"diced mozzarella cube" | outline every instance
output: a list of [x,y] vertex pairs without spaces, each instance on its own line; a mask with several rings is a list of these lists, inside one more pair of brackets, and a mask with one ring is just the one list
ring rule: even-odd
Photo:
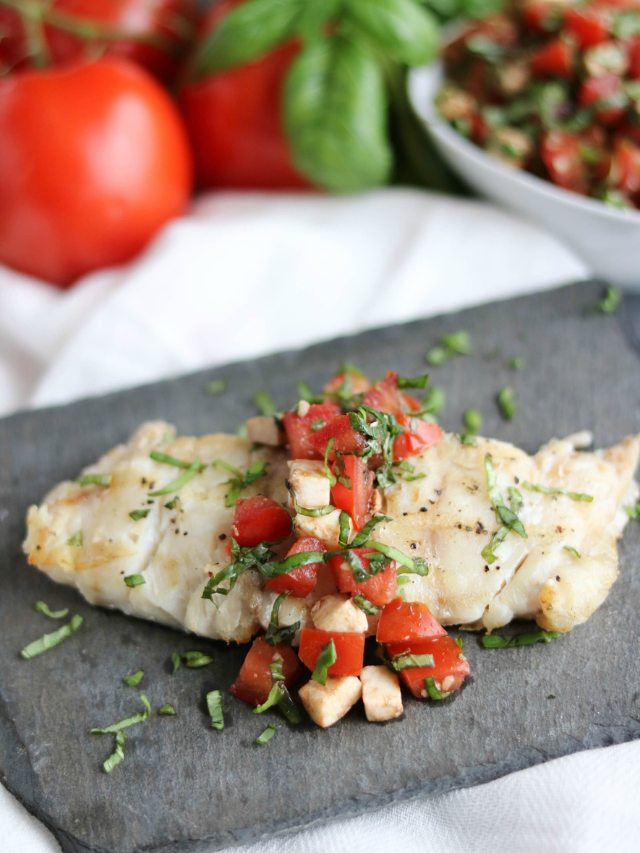
[[362,685],[362,695],[366,716],[369,721],[384,721],[400,716],[403,712],[403,705],[398,676],[384,666],[367,666],[362,669],[360,677]]
[[354,633],[365,633],[368,629],[368,621],[366,615],[348,596],[338,594],[323,596],[313,607],[311,611],[311,617],[315,627],[321,630]]
[[[340,530],[340,509],[334,511],[324,516],[313,517],[296,514],[294,521],[296,538],[306,537],[310,536],[322,539],[328,548],[336,550],[340,548],[339,538]],[[352,524],[350,519],[349,526],[349,536],[351,536],[352,529]]]
[[283,430],[279,426],[277,420],[272,416],[256,416],[258,417],[249,418],[246,422],[248,440],[255,443],[273,446],[278,446],[283,445],[286,441],[286,436]]
[[310,408],[310,404],[305,400],[300,400],[297,407],[297,413],[299,416],[304,418],[308,413]]
[[328,676],[326,685],[322,685],[312,679],[299,690],[299,695],[307,712],[316,724],[324,728],[331,726],[346,714],[362,695],[362,685],[359,679],[353,676],[343,677],[334,677]]
[[314,460],[294,460],[288,462],[289,470],[289,482],[299,505],[306,508],[318,508],[330,504],[330,484],[325,472],[323,462]]

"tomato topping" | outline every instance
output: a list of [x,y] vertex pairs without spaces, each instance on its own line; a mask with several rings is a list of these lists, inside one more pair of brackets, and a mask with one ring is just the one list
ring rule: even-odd
[[365,395],[363,400],[364,404],[379,411],[395,415],[404,413],[406,408],[405,401],[405,396],[399,391],[398,387],[397,374],[392,371],[388,371],[384,379],[377,383]]
[[[336,507],[349,513],[357,531],[361,530],[365,523],[366,515],[368,514],[373,490],[374,474],[368,469],[366,464],[357,456],[348,455],[343,457],[344,471],[346,477],[351,480],[351,489],[338,482],[331,489],[332,500]],[[333,468],[335,473],[335,464]]]
[[606,20],[602,14],[595,10],[570,8],[565,11],[564,16],[565,31],[575,39],[580,49],[586,49],[606,41],[609,35]]
[[291,518],[288,512],[277,502],[264,496],[260,495],[244,499],[240,498],[236,501],[234,522],[232,528],[232,535],[240,546],[253,547],[264,541],[272,542],[284,539],[291,535]]
[[412,644],[411,649],[403,650],[416,654],[432,653],[434,660],[434,667],[414,667],[401,670],[399,674],[402,680],[416,698],[424,698],[428,696],[424,682],[426,678],[432,677],[438,690],[447,693],[454,691],[460,687],[466,676],[470,674],[469,662],[464,658],[458,645],[451,637],[446,636],[421,643],[419,653]]
[[[359,583],[355,580],[351,568],[339,555],[329,560],[336,584],[340,592],[351,594],[352,597],[361,594],[376,606],[382,607],[393,601],[397,595],[396,566],[395,561],[370,579]],[[353,549],[353,551],[361,560],[365,569],[368,569],[369,561],[365,555],[376,553],[375,549],[365,548]]]
[[336,439],[329,457],[333,461],[336,451],[345,454],[361,454],[366,449],[366,438],[352,427],[348,415],[340,415],[335,417],[324,427],[312,435],[311,443],[321,458],[324,457],[328,442],[332,438]]
[[596,120],[602,124],[610,125],[618,123],[624,114],[624,106],[613,104],[609,105],[607,101],[618,96],[623,95],[620,78],[614,74],[605,74],[598,77],[589,77],[583,82],[578,94],[578,101],[581,106],[591,106],[595,104],[600,107],[596,113]]
[[309,628],[303,628],[301,634],[299,653],[300,660],[313,672],[318,657],[325,646],[333,639],[335,645],[337,656],[336,662],[327,669],[328,674],[334,676],[359,676],[363,665],[365,636],[362,634],[327,631]]
[[322,423],[327,424],[334,418],[341,414],[341,408],[332,403],[310,405],[306,415],[302,416],[290,411],[283,416],[283,424],[286,432],[290,457],[294,459],[320,459],[324,456],[317,450],[312,441],[316,434],[311,427],[320,427]]
[[613,171],[618,189],[631,194],[640,193],[640,147],[629,140],[621,139],[615,141],[613,161]]
[[547,33],[558,28],[555,24],[555,18],[557,14],[557,5],[547,1],[539,2],[534,1],[532,2],[526,2],[522,10],[522,17],[523,23],[526,28],[542,34]]
[[[305,566],[301,566],[286,574],[270,579],[266,585],[266,589],[280,593],[290,591],[293,597],[304,598],[314,589],[317,579],[317,574],[322,564],[317,562]],[[323,552],[327,549],[322,541],[313,537],[304,537],[297,540],[287,553],[285,557],[304,552]]]
[[570,45],[561,39],[557,39],[533,52],[531,58],[531,68],[534,75],[539,76],[556,76],[570,78],[572,74],[574,62],[573,51]]
[[366,377],[352,371],[347,371],[336,374],[324,387],[324,393],[329,394],[337,394],[342,388],[345,382],[347,375],[350,381],[350,392],[353,394],[361,394],[366,392],[371,388],[371,384]]
[[393,449],[393,458],[395,462],[413,456],[436,444],[442,438],[442,429],[438,424],[412,417],[408,415],[396,415],[397,421],[401,426],[405,427],[405,431],[394,440]]
[[629,65],[628,75],[631,80],[640,80],[640,37],[636,37],[629,41],[627,49],[628,49]]
[[426,605],[415,602],[405,602],[399,597],[385,606],[381,614],[376,636],[378,642],[389,643],[415,639],[434,638],[446,635],[446,631],[433,617]]
[[575,135],[559,130],[553,130],[541,134],[541,156],[553,182],[560,186],[583,194],[588,191],[587,172],[579,141]]
[[229,689],[232,694],[256,706],[265,702],[272,687],[272,677],[269,667],[279,655],[282,659],[282,667],[285,678],[285,685],[289,688],[299,679],[302,673],[298,658],[294,650],[286,644],[282,643],[272,646],[267,643],[263,635],[254,640],[237,677]]

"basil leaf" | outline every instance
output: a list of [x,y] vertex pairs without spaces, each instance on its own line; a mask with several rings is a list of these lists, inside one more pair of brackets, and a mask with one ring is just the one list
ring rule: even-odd
[[498,394],[497,400],[500,411],[505,420],[512,420],[515,415],[515,403],[513,389],[510,387],[505,387]]
[[271,416],[276,414],[276,408],[270,396],[265,391],[259,391],[255,394],[254,399],[255,403],[261,415],[266,416]]
[[464,646],[464,641],[463,637],[459,637],[454,640],[461,650],[463,650]]
[[483,421],[482,414],[476,409],[469,409],[464,415],[464,423],[470,433],[476,433],[481,429]]
[[357,533],[350,546],[352,548],[360,548],[365,544],[374,528],[378,523],[385,522],[391,523],[394,519],[382,515],[378,515],[371,518],[369,522],[366,523],[362,530]]
[[446,398],[444,390],[438,386],[432,386],[427,393],[422,399],[421,402],[423,409],[423,413],[435,415],[442,409],[446,402]]
[[[149,454],[151,459],[158,462],[171,465],[182,469],[189,470],[193,464],[169,455],[157,451],[153,451]],[[200,464],[199,469],[200,471],[207,467],[205,464]]]
[[266,577],[270,579],[290,572],[299,567],[325,561],[328,552],[302,552],[290,556],[281,561],[271,561],[257,564],[256,568]]
[[581,555],[578,551],[577,549],[572,546],[568,546],[566,545],[565,544],[564,549],[571,553],[576,557],[581,560]]
[[243,479],[243,475],[241,471],[220,458],[216,458],[211,464],[212,466],[217,467],[222,467],[234,476],[234,478]]
[[145,579],[142,574],[136,574],[124,577],[124,582],[127,587],[132,588],[146,583]]
[[47,604],[41,600],[35,603],[35,610],[41,613],[51,619],[56,620],[66,617],[69,611],[69,608],[65,608],[57,611],[51,611]]
[[195,73],[197,77],[245,64],[266,55],[279,44],[293,34],[299,14],[304,5],[303,0],[251,0],[228,13],[203,42],[196,56]]
[[616,312],[620,304],[622,297],[622,292],[619,288],[612,286],[608,286],[603,297],[596,303],[593,310],[598,313],[612,314]]
[[411,654],[403,654],[401,655],[397,655],[392,658],[391,664],[394,670],[399,671],[407,668],[422,667],[435,667],[434,656],[431,654],[421,654],[417,655]]
[[150,715],[151,709],[150,704],[145,694],[141,693],[140,698],[145,707],[145,710],[134,715],[104,728],[94,728],[89,731],[90,734],[105,734],[117,732],[129,727],[146,721]]
[[547,643],[561,635],[560,632],[542,630],[537,632],[517,634],[510,637],[506,637],[486,634],[481,639],[482,645],[486,648],[490,649],[501,648],[511,648],[519,646],[530,645],[540,642]]
[[171,660],[173,667],[172,675],[177,671],[181,664],[181,657],[179,653],[172,653]]
[[511,369],[515,370],[519,370],[524,368],[525,364],[525,359],[522,357],[516,357],[509,360],[508,365]]
[[[262,571],[261,565],[275,556],[268,546],[273,543],[262,542],[252,548],[240,548],[232,536],[231,541],[231,551],[234,561],[208,580],[202,594],[202,598],[211,600],[214,594],[228,595],[234,587],[238,576],[247,569],[255,567]],[[230,580],[229,588],[216,586],[224,580]],[[297,556],[306,556],[302,554]]]
[[221,379],[217,380],[213,380],[207,383],[204,390],[206,395],[216,396],[222,394],[226,389],[228,384],[227,380]]
[[282,667],[282,661],[278,660],[270,665],[273,686],[266,701],[254,709],[254,714],[260,714],[274,706],[277,705],[285,717],[292,723],[296,724],[301,722],[301,717],[285,685]]
[[266,744],[275,734],[277,730],[275,725],[270,724],[259,736],[256,740],[254,744],[261,746]]
[[126,741],[126,735],[122,732],[116,732],[115,747],[113,754],[103,763],[104,772],[108,774],[112,772],[115,767],[124,760],[124,748]]
[[189,466],[187,470],[183,474],[160,490],[148,493],[150,497],[155,497],[171,493],[177,491],[192,480],[200,470],[202,470],[201,464],[199,459],[196,459],[193,464]]
[[471,339],[467,331],[459,331],[458,332],[445,335],[440,339],[440,344],[448,350],[456,354],[466,356],[472,353]]
[[[370,539],[364,543],[364,547],[369,548],[373,548],[398,563],[411,573],[417,574],[425,577],[428,573],[428,567],[425,561],[421,558],[411,559],[397,549]],[[402,574],[403,570],[399,568],[398,573]]]
[[288,483],[287,486],[288,490],[292,498],[295,512],[298,514],[309,517],[321,517],[329,514],[335,511],[336,507],[332,505],[326,505],[322,507],[310,509],[299,505],[294,491]]
[[333,437],[328,441],[324,457],[324,467],[326,476],[329,481],[331,489],[337,484],[337,479],[331,470],[328,463],[328,458],[331,451],[335,443],[335,438]]
[[363,32],[377,50],[396,62],[412,66],[418,66],[432,61],[437,56],[439,43],[439,28],[436,18],[414,0],[345,0],[345,8],[347,21],[351,20],[358,29]]
[[222,705],[222,695],[220,690],[214,690],[207,693],[206,699],[208,712],[211,720],[211,727],[219,731],[224,730],[224,721]]
[[593,502],[593,496],[583,493],[572,492],[560,487],[551,487],[540,485],[534,485],[525,480],[522,484],[523,488],[547,495],[551,495],[560,494],[568,497],[572,500],[580,502]]
[[84,475],[76,481],[82,488],[89,485],[96,485],[105,487],[110,485],[112,478],[112,474],[90,474]]
[[510,506],[512,511],[517,515],[521,509],[523,504],[523,500],[522,496],[520,492],[517,488],[513,487],[508,487],[508,491],[510,498]]
[[332,638],[323,648],[317,659],[314,670],[311,678],[322,685],[326,685],[328,673],[328,668],[336,662],[337,658],[337,652]]
[[135,510],[129,513],[129,516],[135,521],[146,518],[150,511],[150,509],[146,509],[142,510]]
[[433,700],[439,701],[443,699],[448,697],[451,693],[444,693],[438,690],[436,686],[435,681],[433,677],[429,677],[424,680],[425,687],[428,693],[429,697]]
[[640,502],[633,506],[627,506],[623,507],[625,512],[631,520],[637,520],[640,516]]
[[178,496],[175,496],[172,500],[164,504],[165,508],[172,510],[176,509],[177,505],[179,501],[180,500]]
[[185,653],[181,654],[182,661],[187,668],[198,668],[209,665],[213,660],[213,658],[199,651],[190,651]]
[[341,510],[339,518],[339,537],[338,541],[341,548],[346,548],[348,544],[348,540],[350,532],[350,522],[351,520],[349,514]]
[[477,440],[475,436],[471,434],[467,433],[455,433],[456,438],[460,441],[461,444],[470,446],[477,447]]
[[[307,383],[298,383],[296,387],[298,396],[300,399],[305,401],[312,405],[322,403],[325,397],[318,395],[314,395],[311,391]],[[316,420],[310,424],[312,431],[317,431],[313,425],[318,422]],[[324,422],[321,423],[324,427]]]
[[176,712],[172,705],[167,703],[161,707],[158,711],[158,715],[176,715]]
[[426,374],[419,377],[411,379],[412,378],[407,378],[397,377],[398,389],[422,389],[426,388],[429,380],[429,374]]
[[352,598],[352,602],[368,615],[376,615],[381,612],[382,608],[374,605],[362,594],[358,594]]
[[40,638],[30,643],[20,651],[20,655],[25,660],[30,659],[52,648],[76,632],[81,626],[83,622],[83,618],[78,615],[74,615],[70,622],[53,632],[44,635]]
[[83,534],[81,529],[71,536],[67,541],[67,545],[74,547],[79,547],[83,545]]
[[497,559],[495,552],[497,548],[505,539],[509,532],[510,527],[502,525],[493,536],[489,544],[482,550],[481,555],[488,565],[494,563]]
[[426,359],[428,363],[434,366],[439,366],[454,356],[454,352],[441,346],[437,346],[430,349],[426,356]]
[[511,529],[517,533],[523,538],[528,538],[524,527],[515,512],[503,505],[502,505],[497,508],[498,514],[503,523],[507,525]]
[[144,671],[138,671],[131,675],[127,676],[123,678],[123,682],[128,686],[136,686],[141,681],[144,676]]
[[308,43],[291,66],[286,83],[284,103],[285,124],[294,162],[300,171],[321,187],[336,192],[352,192],[386,183],[391,170],[392,154],[386,134],[386,94],[381,68],[372,54],[356,41],[334,34]]
[[277,597],[273,605],[269,625],[265,637],[265,641],[270,645],[274,646],[281,643],[291,644],[297,631],[300,627],[300,620],[288,626],[280,627],[279,620],[279,612],[282,602],[288,598],[291,592],[285,592]]

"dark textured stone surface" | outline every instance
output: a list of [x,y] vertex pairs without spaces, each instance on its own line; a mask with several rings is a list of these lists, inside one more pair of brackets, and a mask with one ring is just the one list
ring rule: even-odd
[[[381,726],[368,725],[360,708],[328,732],[306,724],[293,731],[277,715],[254,716],[247,705],[225,694],[226,729],[220,734],[209,727],[204,700],[207,690],[228,687],[240,665],[245,649],[231,648],[89,606],[73,590],[55,585],[26,564],[20,548],[27,505],[40,499],[52,484],[72,476],[148,418],[165,417],[192,434],[234,429],[253,410],[252,394],[265,388],[282,407],[295,401],[295,383],[304,380],[318,388],[342,358],[354,361],[376,377],[390,366],[406,376],[423,372],[425,352],[444,331],[470,330],[477,354],[432,370],[432,380],[445,387],[449,399],[442,418],[445,427],[460,429],[462,411],[473,406],[485,413],[484,433],[513,441],[531,452],[551,436],[591,427],[600,446],[640,429],[640,362],[621,330],[618,317],[584,316],[600,291],[596,285],[579,286],[379,331],[46,411],[22,413],[0,422],[0,639],[3,661],[0,688],[0,769],[3,782],[54,831],[66,853],[85,851],[176,853],[216,849],[317,821],[355,813],[399,799],[476,784],[557,756],[640,737],[640,667],[638,649],[640,598],[640,524],[631,525],[620,547],[621,574],[607,601],[588,623],[550,645],[505,651],[483,651],[470,636],[465,647],[474,675],[459,695],[439,706],[407,698],[404,719]],[[141,688],[156,708],[171,701],[179,715],[158,717],[129,730],[125,762],[108,777],[99,768],[112,749],[112,738],[89,737],[87,730],[138,711]],[[71,640],[29,662],[17,658],[18,649],[54,626],[32,608],[37,598],[84,615],[85,625]],[[214,664],[204,669],[170,674],[169,655],[191,649],[213,650]],[[493,401],[498,390],[509,383],[515,388],[519,413],[512,423],[501,422]],[[205,397],[202,386],[217,376],[229,379],[229,391],[222,397]],[[278,735],[262,750],[252,743],[267,722],[277,722]],[[142,667],[147,674],[139,689],[123,686],[121,677]],[[527,358],[526,370],[508,371],[505,360],[518,354]]]

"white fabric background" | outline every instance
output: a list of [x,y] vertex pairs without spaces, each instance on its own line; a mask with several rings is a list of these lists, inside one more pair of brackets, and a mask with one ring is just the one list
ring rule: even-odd
[[[55,404],[208,366],[306,344],[322,339],[579,280],[589,274],[584,265],[551,237],[489,205],[397,189],[344,199],[255,195],[220,195],[201,198],[189,216],[170,225],[135,265],[90,275],[70,291],[61,292],[0,267],[0,415],[29,406]],[[376,813],[240,849],[245,853],[343,853],[384,853],[390,851],[433,853],[528,853],[540,850],[562,853],[636,853],[640,848],[640,742],[574,755],[474,788],[384,809]],[[53,837],[0,786],[0,852],[60,853]]]

